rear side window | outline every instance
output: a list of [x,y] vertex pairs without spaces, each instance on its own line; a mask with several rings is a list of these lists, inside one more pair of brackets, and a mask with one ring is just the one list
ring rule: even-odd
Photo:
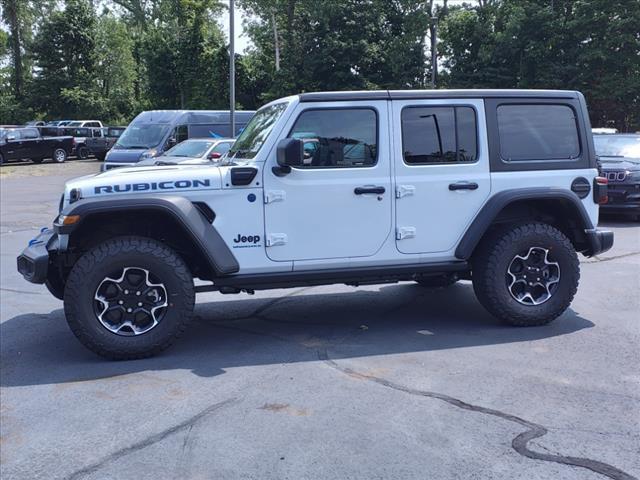
[[36,139],[40,136],[37,129],[29,128],[30,129],[26,129],[22,130],[22,138],[25,139]]
[[404,108],[401,115],[404,162],[411,165],[470,162],[477,161],[477,130],[475,110],[470,107],[416,107]]
[[537,105],[516,104],[498,105],[497,116],[501,158],[505,161],[521,161],[572,160],[580,156],[580,147],[577,124],[574,110],[568,105],[541,104]]
[[304,145],[304,164],[298,168],[323,168],[366,167],[375,165],[377,161],[377,113],[371,108],[354,108],[352,109],[314,109],[303,111],[297,119],[289,137],[301,139]]

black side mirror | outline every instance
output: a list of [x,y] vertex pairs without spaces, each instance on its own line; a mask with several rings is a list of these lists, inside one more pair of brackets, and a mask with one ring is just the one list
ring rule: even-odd
[[304,153],[304,144],[301,139],[287,138],[280,141],[277,146],[277,160],[278,166],[271,169],[276,176],[283,176],[291,172],[291,167],[303,165]]
[[167,149],[169,149],[176,145],[177,143],[176,138],[174,137],[172,137],[168,139],[167,144]]

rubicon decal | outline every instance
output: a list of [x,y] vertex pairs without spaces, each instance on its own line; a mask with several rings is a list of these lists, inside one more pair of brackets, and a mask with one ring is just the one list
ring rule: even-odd
[[114,185],[105,185],[97,186],[93,189],[95,194],[118,193],[143,191],[164,190],[184,189],[195,188],[210,187],[210,179],[193,180],[179,180],[173,181],[151,182],[147,183],[145,182]]

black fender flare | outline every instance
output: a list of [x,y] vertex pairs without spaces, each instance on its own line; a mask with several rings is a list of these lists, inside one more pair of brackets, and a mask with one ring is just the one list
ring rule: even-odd
[[70,225],[62,225],[57,220],[54,224],[54,231],[59,235],[70,235],[87,219],[96,214],[109,213],[120,213],[147,211],[159,212],[169,216],[178,223],[193,245],[209,263],[209,267],[218,275],[226,275],[237,273],[240,268],[235,257],[215,227],[207,221],[191,201],[184,197],[172,195],[120,195],[111,197],[82,199],[62,209],[61,216],[69,216],[76,215],[80,217],[77,223]]
[[570,190],[561,188],[545,187],[536,187],[501,191],[489,198],[463,236],[455,251],[455,257],[462,260],[468,260],[484,235],[501,211],[511,203],[529,200],[560,200],[569,202],[577,214],[576,220],[585,231],[594,229],[592,222],[580,198]]

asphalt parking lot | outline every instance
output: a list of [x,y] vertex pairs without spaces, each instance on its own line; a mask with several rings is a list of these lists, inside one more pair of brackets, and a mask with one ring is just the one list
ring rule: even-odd
[[1,478],[6,479],[64,478],[73,479],[133,478],[138,479],[385,479],[396,478],[469,479],[627,479],[640,477],[640,224],[613,218],[600,223],[616,232],[615,248],[597,258],[583,259],[581,284],[571,309],[549,326],[522,329],[502,325],[479,306],[467,281],[446,289],[433,291],[408,283],[357,288],[334,286],[260,292],[253,296],[225,296],[213,293],[199,295],[195,322],[175,346],[157,358],[128,362],[107,362],[84,349],[66,326],[61,304],[42,287],[26,283],[15,270],[15,257],[41,227],[51,224],[65,179],[99,170],[97,161],[74,161],[61,164],[4,166],[0,170],[1,217],[0,350]]

